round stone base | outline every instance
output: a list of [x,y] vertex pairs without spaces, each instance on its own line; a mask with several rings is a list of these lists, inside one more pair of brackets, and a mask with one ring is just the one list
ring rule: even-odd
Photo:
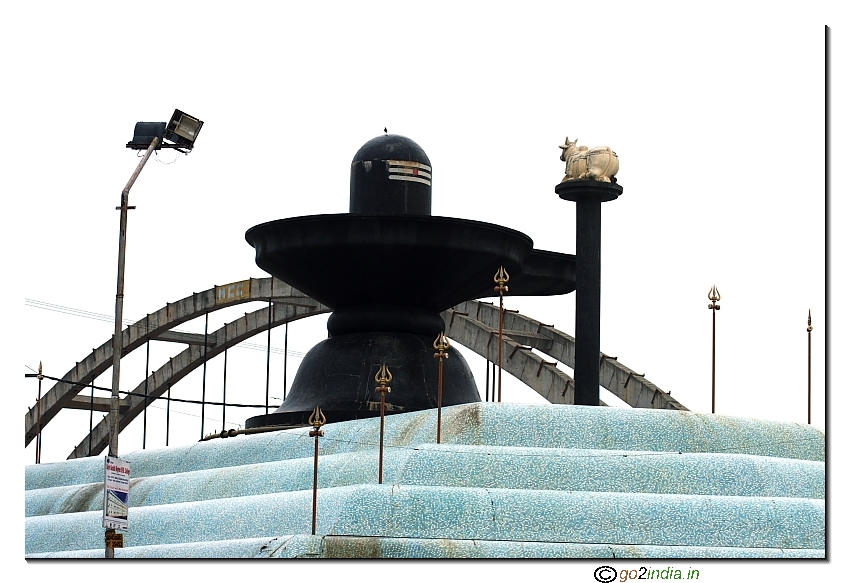
[[[438,360],[434,358],[433,338],[407,333],[361,332],[335,336],[319,343],[308,352],[299,368],[289,393],[282,406],[273,413],[246,419],[246,428],[274,425],[304,425],[316,406],[320,406],[328,422],[337,422],[380,415],[380,395],[374,391],[378,384],[374,377],[383,363],[394,377],[389,384],[391,392],[386,395],[385,414],[391,414],[436,408],[438,393]],[[443,406],[480,402],[480,396],[472,374],[464,358],[457,351],[449,349],[449,358],[444,361]]]

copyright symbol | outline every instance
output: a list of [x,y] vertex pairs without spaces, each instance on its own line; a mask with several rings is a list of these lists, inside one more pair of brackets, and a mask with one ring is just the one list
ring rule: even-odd
[[594,572],[594,578],[601,583],[609,583],[614,580],[617,576],[617,571],[613,567],[607,566],[602,566],[597,568]]

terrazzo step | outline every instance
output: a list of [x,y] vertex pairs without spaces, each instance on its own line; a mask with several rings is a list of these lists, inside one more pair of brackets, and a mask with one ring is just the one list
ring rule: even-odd
[[[391,449],[384,453],[384,483],[409,485],[601,492],[640,492],[666,494],[781,497],[824,499],[824,463],[736,454],[681,454],[677,452],[650,452],[423,444],[416,447]],[[312,489],[313,460],[306,458],[132,479],[130,500],[131,508]],[[25,516],[35,516],[100,510],[103,503],[102,483],[30,490],[25,493]],[[377,483],[378,452],[320,455],[319,488]]]
[[[736,548],[742,557],[752,549],[825,549],[824,501],[796,498],[713,496],[634,493],[563,492],[559,491],[437,487],[378,484],[323,489],[318,493],[318,535],[394,538],[474,540],[581,544]],[[307,534],[311,528],[312,491],[300,491],[134,508],[130,512],[131,527],[124,540],[127,547],[182,544],[275,537],[283,533]],[[26,555],[102,548],[101,512],[70,513],[26,518]]]
[[[115,550],[116,558],[161,559],[184,558],[202,559],[209,558],[234,559],[263,558],[596,558],[600,559],[695,558],[825,558],[824,549],[801,549],[636,545],[557,543],[473,540],[295,535],[250,539],[235,539],[209,542],[129,547]],[[31,559],[102,558],[104,553],[103,549],[38,553],[26,556]]]
[[[810,425],[688,412],[565,405],[535,405],[508,403],[475,403],[443,408],[442,443],[540,448],[593,449],[695,453],[743,454],[824,462],[824,435]],[[307,435],[309,428],[291,430],[207,441],[189,446],[131,452],[120,456],[130,462],[135,478],[312,457],[313,440]],[[101,482],[103,478],[103,457],[27,466],[25,474],[25,490]],[[377,446],[380,419],[373,418],[326,425],[321,443],[324,455],[373,451]],[[436,410],[428,410],[387,416],[385,445],[388,449],[413,447],[435,441]]]

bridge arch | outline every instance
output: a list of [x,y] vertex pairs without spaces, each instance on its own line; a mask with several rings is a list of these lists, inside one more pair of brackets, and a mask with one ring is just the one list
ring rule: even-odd
[[[192,344],[203,343],[203,335],[172,333],[172,328],[210,312],[252,301],[263,301],[302,307],[314,314],[330,312],[328,308],[285,283],[275,278],[252,279],[215,287],[202,292],[193,294],[173,303],[167,303],[165,307],[128,326],[122,331],[123,341],[122,358],[143,345],[148,340],[164,340]],[[43,395],[41,401],[40,425],[43,429],[63,408],[74,406],[74,400],[83,388],[112,366],[112,342],[111,338],[81,360]],[[32,406],[25,415],[25,445],[29,444],[36,435],[39,419],[38,406]]]
[[[161,309],[124,329],[124,357],[150,339],[184,342],[189,346],[154,372],[121,400],[119,427],[122,431],[152,402],[180,380],[208,360],[252,336],[280,325],[332,310],[279,280],[265,278],[246,280],[196,293]],[[574,382],[571,376],[556,367],[558,363],[574,368],[575,342],[572,336],[517,312],[508,311],[505,315],[503,338],[504,370],[534,390],[552,404],[570,404],[574,402]],[[470,300],[442,313],[448,338],[492,362],[498,359],[498,309],[490,303]],[[633,407],[681,410],[688,409],[644,377],[606,355],[600,353],[600,377],[602,386]],[[63,408],[81,406],[75,399],[80,391],[111,366],[112,358],[110,339],[69,370],[42,398],[41,428],[45,426]],[[207,336],[170,332],[177,325],[213,311],[249,301],[271,301],[273,305],[248,313]],[[108,423],[104,418],[74,449],[67,459],[99,454],[108,446]],[[35,435],[37,424],[36,406],[25,414],[25,443],[29,443]],[[555,360],[547,361],[531,349]],[[203,349],[204,339],[207,345],[205,359]]]

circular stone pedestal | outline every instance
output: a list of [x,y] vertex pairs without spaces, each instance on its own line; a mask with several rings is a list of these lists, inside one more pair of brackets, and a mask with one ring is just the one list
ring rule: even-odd
[[[317,344],[307,354],[298,370],[290,391],[281,407],[273,413],[246,419],[246,428],[274,425],[305,425],[315,406],[320,406],[329,423],[380,416],[380,397],[374,390],[378,386],[375,376],[382,364],[386,364],[393,378],[389,385],[392,390],[386,396],[386,414],[424,410],[437,407],[438,379],[438,361],[434,357],[433,338],[409,333],[360,332],[334,336]],[[444,361],[443,406],[480,402],[480,397],[471,372],[464,358],[455,350],[449,349],[450,357]]]

